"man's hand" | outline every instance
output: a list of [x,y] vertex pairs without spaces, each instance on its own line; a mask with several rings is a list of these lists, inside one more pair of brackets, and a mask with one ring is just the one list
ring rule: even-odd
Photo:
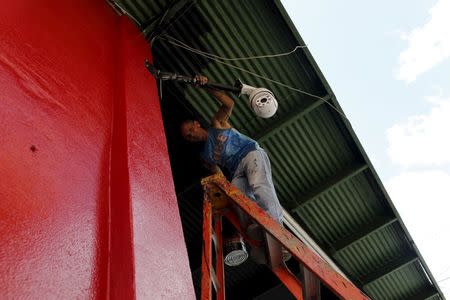
[[208,78],[205,76],[200,75],[196,75],[194,78],[195,82],[195,85],[199,86],[203,86],[207,84],[208,82]]
[[[222,105],[213,117],[211,121],[211,127],[224,129],[231,128],[231,125],[227,122],[230,116],[234,106],[234,100],[222,91],[217,90],[213,88],[207,88],[206,90],[219,101]],[[200,75],[196,75],[194,78],[196,86],[205,86],[208,82],[208,77]]]

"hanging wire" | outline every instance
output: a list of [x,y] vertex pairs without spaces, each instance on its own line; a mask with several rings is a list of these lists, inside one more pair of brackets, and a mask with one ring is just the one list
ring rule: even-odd
[[[239,70],[243,72],[248,73],[254,76],[265,80],[282,86],[287,88],[307,95],[315,98],[323,100],[323,98],[321,97],[304,91],[290,86],[275,80],[266,77],[253,72],[222,61],[221,60],[203,53],[196,49],[188,46],[184,46],[183,44],[178,44],[178,40],[172,37],[169,38],[173,40],[167,40],[169,39],[161,38],[163,39],[174,45],[192,52],[201,55],[217,62],[221,64],[226,65],[232,68]],[[176,42],[172,41],[175,40]]]
[[[328,105],[345,119],[348,120],[344,113],[339,110],[331,103],[322,97],[318,96],[296,88],[275,80],[266,77],[250,71],[225,62],[223,61],[234,61],[280,57],[289,55],[293,53],[298,49],[307,48],[306,44],[302,46],[298,45],[292,50],[284,53],[255,56],[234,58],[226,58],[193,48],[179,40],[166,34],[167,30],[169,29],[195,5],[197,1],[192,1],[186,9],[168,26],[161,31],[161,33],[152,38],[149,45],[153,45],[153,43],[156,39],[160,38],[176,46],[210,59],[219,63],[252,75],[294,91],[304,94],[324,102]],[[138,24],[140,25],[140,23],[120,5],[117,6]],[[159,24],[161,24],[168,12],[167,10],[161,19]]]
[[290,54],[294,53],[297,49],[307,48],[307,46],[306,45],[302,46],[298,45],[292,50],[288,52],[275,54],[264,55],[254,56],[244,57],[230,58],[226,58],[206,52],[193,48],[179,40],[173,37],[166,34],[164,37],[171,39],[177,43],[178,43],[183,46],[183,48],[190,50],[198,54],[204,55],[225,61],[231,61],[248,60],[255,59],[272,58],[290,55]]
[[155,40],[159,38],[161,35],[166,34],[167,30],[168,30],[182,17],[189,11],[190,11],[197,1],[195,0],[189,4],[189,5],[178,17],[169,23],[171,23],[166,28],[162,29],[160,33],[152,38],[150,42],[151,47],[152,46]]
[[443,282],[449,279],[450,279],[450,275],[449,277],[447,277],[437,281],[439,283]]
[[122,3],[115,1],[113,1],[113,5],[117,6],[122,12],[123,13],[135,22],[139,27],[141,26],[141,22],[140,22],[130,13],[123,7]]
[[166,34],[160,38],[166,41],[173,45],[184,49],[212,60],[216,62],[244,72],[273,83],[282,86],[286,88],[309,96],[313,98],[317,99],[326,103],[334,110],[342,116],[343,118],[348,120],[344,113],[339,110],[332,104],[324,98],[307,92],[275,80],[266,77],[245,69],[228,63],[222,60],[243,60],[264,58],[273,57],[271,58],[285,56],[293,53],[299,48],[303,48],[307,46],[296,46],[292,51],[283,53],[267,55],[256,56],[235,58],[226,58],[216,55],[205,52],[194,48],[182,42],[175,38]]

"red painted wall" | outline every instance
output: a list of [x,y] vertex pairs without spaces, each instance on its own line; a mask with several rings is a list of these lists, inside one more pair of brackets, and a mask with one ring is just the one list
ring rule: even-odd
[[148,47],[135,26],[126,19],[117,16],[105,1],[14,0],[3,3],[0,12],[0,290],[3,298],[63,299],[76,298],[103,298],[195,299],[171,174],[156,86],[144,67],[144,57],[151,57]]

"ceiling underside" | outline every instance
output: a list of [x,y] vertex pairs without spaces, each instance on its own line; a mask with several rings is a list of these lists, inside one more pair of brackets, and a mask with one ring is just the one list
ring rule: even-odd
[[[223,57],[232,58],[287,52],[304,43],[279,1],[210,1],[116,0],[116,4],[131,16],[149,40],[153,40],[153,52],[156,66],[163,70],[189,74],[202,73],[215,82],[232,83],[238,78],[249,85],[266,87],[273,91],[279,102],[278,114],[269,119],[256,118],[247,106],[244,97],[236,100],[236,106],[230,121],[234,127],[258,141],[268,152],[271,160],[275,185],[282,204],[347,275],[357,285],[373,299],[444,299],[435,282],[404,226],[382,184],[331,90],[307,48],[298,49],[290,55],[272,58],[227,61],[208,58],[175,45],[181,42],[192,48]],[[201,206],[194,207],[192,197],[197,197],[199,192],[195,176],[188,176],[185,167],[176,167],[177,161],[171,160],[182,214],[186,240],[194,240],[201,236]],[[163,85],[162,107],[166,98],[177,98],[177,104],[172,106],[174,115],[176,106],[203,120],[209,120],[218,106],[213,99],[200,90],[173,84]],[[235,271],[234,280],[249,278],[261,272],[256,266]],[[316,96],[312,96],[273,82],[273,80]],[[191,267],[197,266],[198,260],[191,258]],[[181,151],[173,146],[171,152]]]

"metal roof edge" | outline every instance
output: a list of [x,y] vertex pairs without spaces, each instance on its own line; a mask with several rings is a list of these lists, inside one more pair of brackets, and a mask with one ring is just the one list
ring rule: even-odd
[[[363,158],[367,163],[371,172],[376,182],[379,186],[383,194],[398,220],[399,224],[405,232],[405,234],[419,258],[420,262],[426,273],[426,274],[436,288],[442,299],[446,300],[440,288],[416,245],[399,214],[380,179],[362,145],[357,137],[349,120],[340,116],[341,120],[342,120],[354,141]],[[308,48],[302,48],[308,60],[311,64],[328,93],[331,97],[331,100],[342,113],[342,109],[337,101],[337,99],[325,77],[319,68]],[[280,0],[274,0],[274,2],[287,25],[292,32],[295,38],[301,45],[305,44],[296,28]]]

